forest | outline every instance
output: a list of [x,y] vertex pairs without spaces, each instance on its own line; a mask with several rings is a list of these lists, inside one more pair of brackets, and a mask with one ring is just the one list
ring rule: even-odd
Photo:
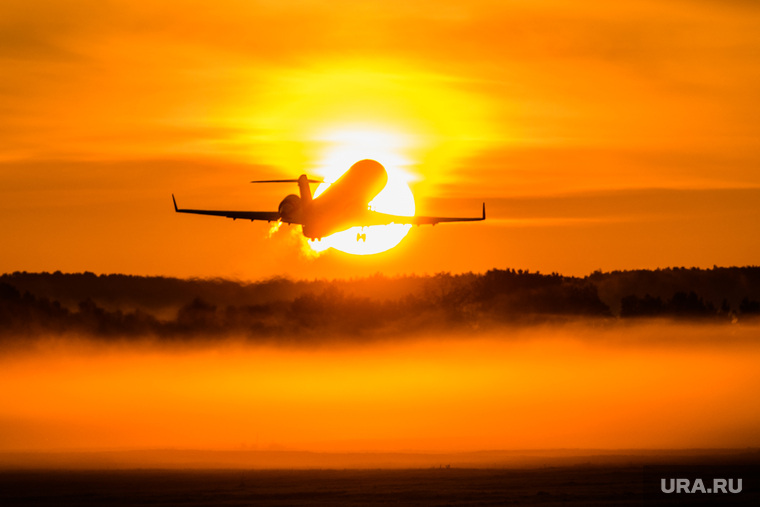
[[154,338],[174,340],[232,336],[255,340],[321,341],[328,337],[360,341],[399,335],[415,335],[455,330],[476,333],[508,325],[516,326],[568,322],[577,319],[597,319],[601,322],[657,318],[735,323],[760,317],[760,267],[716,267],[712,269],[678,268],[593,273],[583,278],[510,269],[494,269],[482,274],[440,274],[428,276],[387,277],[380,275],[358,279],[297,281],[279,278],[250,283],[217,279],[183,279],[143,276],[16,272],[0,276],[0,339],[7,341],[16,338],[72,334],[100,338]]

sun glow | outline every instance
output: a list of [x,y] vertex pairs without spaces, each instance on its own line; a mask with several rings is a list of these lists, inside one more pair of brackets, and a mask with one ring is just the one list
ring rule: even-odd
[[[325,181],[315,190],[314,197],[316,198],[344,173],[351,165],[360,160],[369,158],[379,161],[386,169],[388,176],[388,183],[369,205],[371,209],[385,213],[408,216],[413,216],[415,211],[414,199],[408,184],[411,178],[404,168],[412,162],[403,155],[404,150],[409,148],[411,137],[380,128],[370,128],[358,125],[336,129],[329,129],[316,135],[315,139],[321,142],[325,147],[323,154],[318,165],[318,172],[324,176]],[[355,227],[334,234],[324,238],[320,241],[312,241],[308,244],[314,251],[321,252],[331,248],[355,255],[367,255],[379,253],[394,247],[404,238],[411,228],[411,225],[391,224],[381,226]]]
[[[262,83],[264,93],[256,93],[238,103],[225,117],[234,119],[228,126],[241,134],[230,142],[230,147],[241,146],[252,162],[283,168],[283,179],[299,173],[324,178],[327,183],[314,190],[316,197],[357,161],[371,158],[383,165],[388,173],[388,185],[369,205],[376,211],[413,217],[416,203],[408,185],[414,180],[419,199],[429,195],[438,195],[438,186],[456,180],[457,165],[464,155],[484,146],[490,135],[487,109],[480,95],[467,92],[461,82],[446,75],[421,70],[395,60],[371,59],[354,60],[350,58],[320,62],[303,69],[279,69],[272,72]],[[301,252],[309,258],[333,248],[352,254],[365,255],[383,252],[399,244],[412,227],[406,225],[391,225],[349,229],[317,241],[298,239]]]

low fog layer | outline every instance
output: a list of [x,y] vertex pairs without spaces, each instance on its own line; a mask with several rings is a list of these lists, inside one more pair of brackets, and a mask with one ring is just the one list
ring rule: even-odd
[[36,346],[0,354],[0,384],[7,387],[0,409],[0,452],[100,451],[146,449],[277,450],[324,452],[463,452],[506,449],[666,449],[759,447],[760,407],[756,402],[760,386],[758,326],[753,324],[691,323],[643,320],[600,326],[592,320],[562,325],[512,326],[477,334],[454,331],[430,333],[403,340],[388,339],[353,345],[345,340],[341,346],[295,347],[226,339],[199,347],[167,346],[165,342],[76,340],[71,337],[34,340]]
[[25,273],[6,274],[0,277],[0,332],[6,343],[23,338],[70,334],[107,339],[116,337],[185,340],[214,337],[235,336],[269,343],[280,340],[290,344],[319,342],[338,338],[359,341],[444,331],[488,332],[506,324],[527,325],[563,322],[580,318],[602,321],[653,317],[730,323],[749,322],[760,313],[760,267],[691,269],[597,273],[584,278],[495,269],[481,275],[473,274],[388,278],[381,276],[352,280],[312,281],[269,280],[255,283],[244,283],[225,280],[195,280],[117,275]]

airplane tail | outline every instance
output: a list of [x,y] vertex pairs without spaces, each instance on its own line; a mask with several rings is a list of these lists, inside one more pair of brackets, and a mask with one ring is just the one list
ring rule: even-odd
[[310,180],[305,175],[301,175],[298,180],[298,184],[302,203],[310,203],[312,200],[312,195],[311,190],[309,184]]
[[312,201],[312,194],[309,185],[311,183],[322,183],[324,180],[316,179],[309,179],[306,175],[302,175],[297,179],[268,180],[255,180],[250,183],[298,183],[300,193],[302,202],[304,203]]

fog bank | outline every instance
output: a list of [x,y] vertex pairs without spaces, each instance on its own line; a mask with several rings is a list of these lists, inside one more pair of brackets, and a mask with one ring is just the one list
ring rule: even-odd
[[457,452],[502,449],[619,449],[736,448],[760,446],[760,410],[755,399],[760,386],[758,328],[750,325],[683,324],[651,321],[634,324],[541,326],[502,329],[485,334],[442,333],[357,345],[309,348],[259,344],[233,339],[202,347],[167,347],[162,342],[116,343],[60,338],[38,341],[38,346],[0,356],[0,384],[7,386],[0,409],[0,452],[156,449],[291,450],[321,452]]

